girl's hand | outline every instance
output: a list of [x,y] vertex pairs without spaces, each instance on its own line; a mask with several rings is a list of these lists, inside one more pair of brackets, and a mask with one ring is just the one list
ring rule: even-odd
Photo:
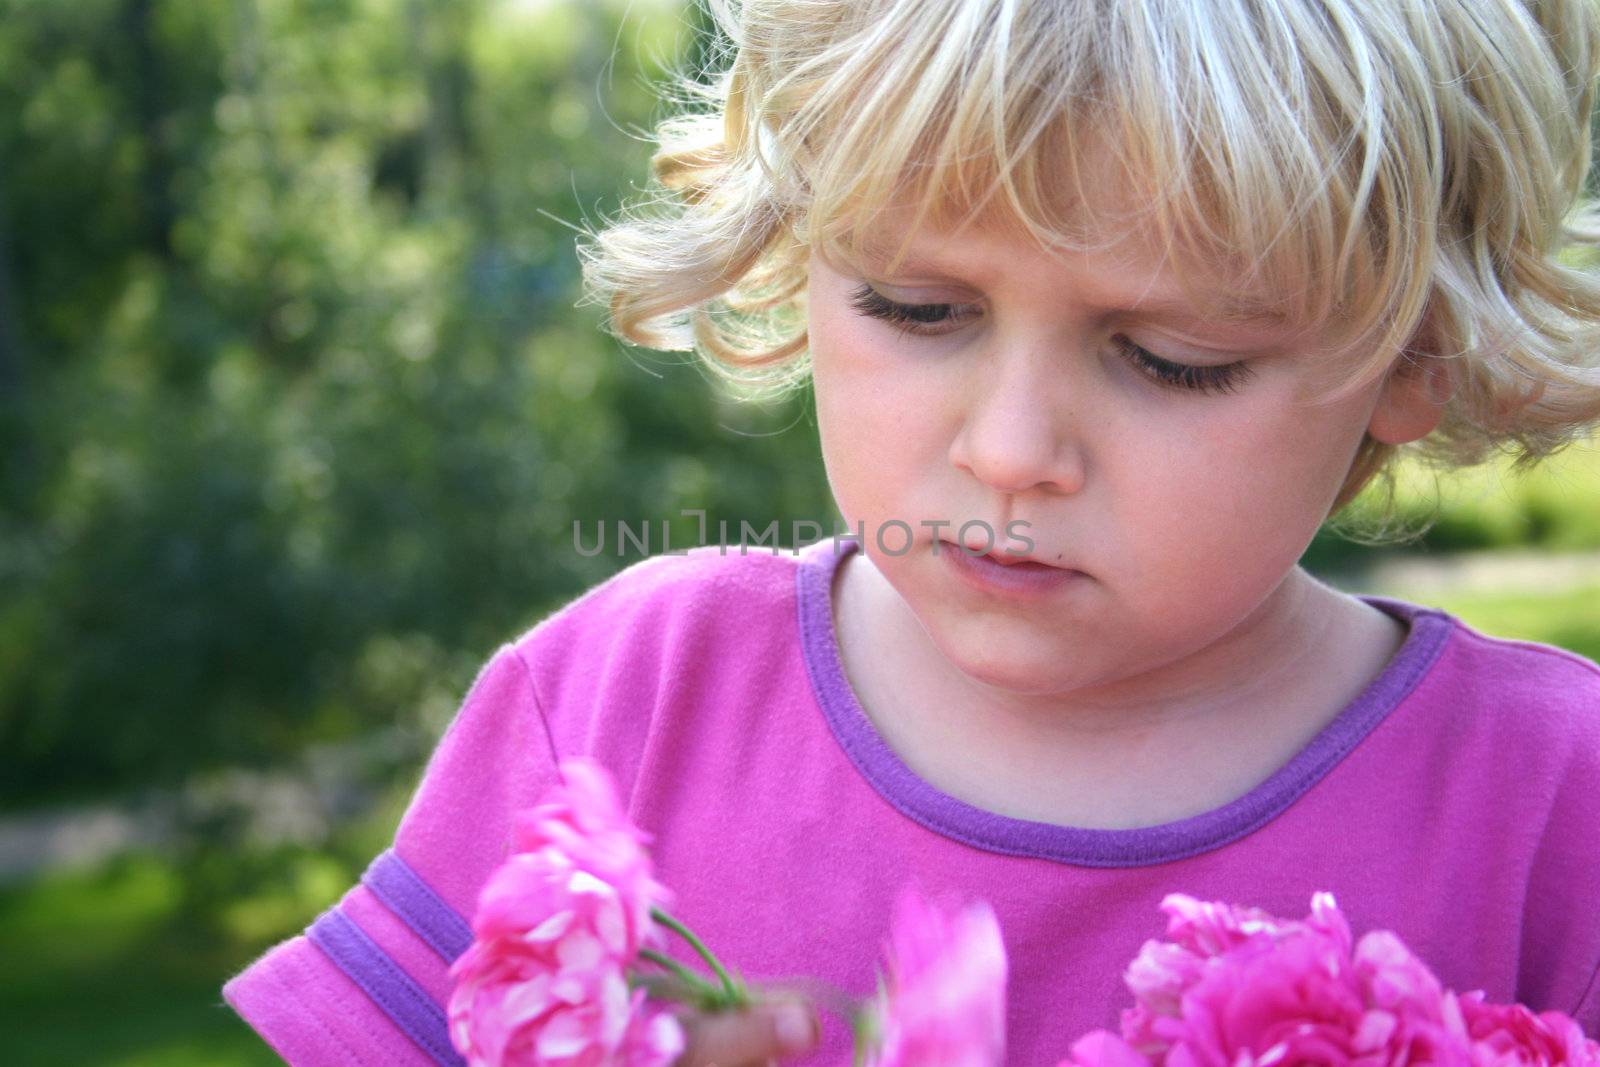
[[761,1067],[809,1052],[817,1043],[820,1033],[815,1011],[806,1000],[787,996],[735,1011],[703,1013],[686,1006],[674,1009],[684,1029],[686,1040],[685,1052],[676,1062],[676,1067]]

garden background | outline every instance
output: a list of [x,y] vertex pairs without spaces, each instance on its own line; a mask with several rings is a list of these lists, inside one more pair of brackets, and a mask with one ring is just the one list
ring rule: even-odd
[[[481,662],[564,600],[640,557],[574,552],[571,522],[673,520],[674,545],[696,539],[690,507],[733,525],[831,516],[807,395],[760,407],[721,395],[687,355],[627,351],[599,331],[599,309],[579,305],[573,230],[641,192],[658,82],[709,62],[703,12],[671,0],[0,0],[0,962],[6,1063],[183,1067],[276,1062],[219,999],[224,978],[329,905],[388,840],[420,765]],[[1600,658],[1600,457],[1586,446],[1525,479],[1491,463],[1441,497],[1421,471],[1402,480],[1404,516],[1438,520],[1419,545],[1377,550],[1320,535],[1307,564],[1341,586],[1435,603],[1492,632],[1552,642]]]

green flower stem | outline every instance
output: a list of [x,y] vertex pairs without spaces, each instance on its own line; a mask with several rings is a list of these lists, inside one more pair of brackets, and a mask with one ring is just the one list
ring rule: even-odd
[[630,986],[643,986],[653,999],[691,1002],[701,1010],[715,1012],[784,999],[787,995],[798,994],[820,1007],[839,1016],[851,1030],[853,1048],[852,1067],[862,1067],[881,1045],[880,1022],[873,1010],[874,998],[860,999],[825,981],[811,976],[799,976],[758,985],[755,996],[746,996],[742,1001],[730,999],[725,987],[720,988],[668,956],[650,949],[642,949],[639,956],[668,970],[670,975],[630,977]]
[[675,960],[659,952],[649,949],[642,949],[639,954],[641,958],[657,964],[668,970],[687,986],[697,999],[716,998],[723,996],[723,992]]
[[670,975],[643,974],[635,972],[627,975],[627,981],[630,991],[639,988],[645,989],[648,997],[655,1000],[680,1001],[693,998],[685,994],[683,984]]
[[881,1046],[881,1035],[878,1031],[878,1021],[868,1012],[864,1010],[850,1017],[853,1052],[853,1067],[862,1067]]
[[746,992],[736,984],[722,964],[688,928],[659,908],[651,908],[651,916],[657,922],[683,937],[706,962],[716,974],[721,982],[725,996],[732,1007],[740,1007],[749,1003],[749,998]]

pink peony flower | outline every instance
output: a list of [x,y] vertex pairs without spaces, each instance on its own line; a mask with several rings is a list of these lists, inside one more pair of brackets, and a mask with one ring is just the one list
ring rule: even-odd
[[1505,1005],[1484,1003],[1482,991],[1474,991],[1459,998],[1466,1029],[1472,1040],[1472,1062],[1475,1067],[1532,1067],[1536,1065],[1580,1065],[1584,1067],[1600,1067],[1600,1043],[1585,1036],[1574,1020],[1560,1012],[1550,1011],[1536,1014],[1520,1004]]
[[891,926],[887,986],[869,1009],[869,1044],[874,1046],[867,1062],[875,1067],[992,1067],[1001,1063],[1004,1045],[1006,958],[998,921],[988,903],[978,902],[955,914],[935,908],[909,887],[898,898]]
[[[1345,943],[1310,925],[1275,941],[1252,944],[1215,958],[1200,981],[1183,995],[1180,1018],[1156,1020],[1153,1032],[1171,1042],[1165,1061],[1168,1065],[1311,1064],[1401,1064],[1416,1063],[1468,1065],[1460,1024],[1450,1027],[1438,984],[1414,958],[1381,960],[1409,984],[1386,992],[1370,981],[1362,963],[1370,952],[1385,953],[1390,946],[1373,948],[1369,934],[1352,958]],[[1386,976],[1374,971],[1378,983]]]
[[627,822],[605,770],[584,759],[562,762],[563,782],[516,824],[515,850],[482,887],[473,924],[474,942],[450,969],[456,984],[447,1008],[452,1042],[473,1067],[528,1067],[532,1065],[666,1067],[683,1051],[684,1036],[675,1015],[648,1007],[643,988],[630,991],[626,976],[642,948],[659,944],[661,935],[650,919],[651,908],[667,903],[668,891],[654,880],[643,833]]
[[652,838],[629,820],[618,799],[610,776],[599,764],[587,759],[568,759],[560,764],[564,782],[552,788],[538,805],[514,818],[512,851],[550,855],[553,861],[587,873],[617,890],[624,926],[622,936],[632,957],[655,929],[649,915],[653,906],[668,907],[670,892],[655,879],[646,847]]
[[1120,1037],[1103,1029],[1090,1032],[1073,1044],[1069,1058],[1060,1062],[1057,1067],[1151,1067],[1151,1060]]
[[1484,1005],[1481,991],[1459,997],[1447,989],[1392,931],[1372,931],[1352,946],[1350,928],[1329,893],[1317,893],[1305,921],[1283,920],[1262,912],[1173,894],[1163,901],[1170,941],[1147,941],[1124,975],[1136,1004],[1122,1013],[1122,1037],[1100,1030],[1080,1038],[1060,1067],[1263,1067],[1300,1064],[1400,1067],[1426,1064],[1453,1067],[1526,1067],[1572,1063],[1600,1067],[1600,1048],[1558,1011],[1536,1016],[1521,1006]]
[[630,992],[622,969],[604,965],[587,971],[552,968],[547,960],[534,955],[503,950],[507,943],[476,942],[451,970],[458,983],[448,1005],[452,1041],[472,1067],[530,1067],[536,1065],[667,1067],[684,1051],[684,1035],[676,1017],[666,1010],[650,1010],[643,988]]
[[1158,1064],[1229,1067],[1283,1063],[1362,1064],[1412,1063],[1467,1064],[1465,1033],[1458,1013],[1431,972],[1391,932],[1370,932],[1352,949],[1352,932],[1330,893],[1314,894],[1309,917],[1302,921],[1280,919],[1264,912],[1174,894],[1163,900],[1171,942],[1147,942],[1124,977],[1137,1002],[1122,1015],[1123,1036],[1132,1047]]
[[1123,976],[1136,1001],[1132,1008],[1123,1010],[1121,1021],[1123,1037],[1142,1053],[1160,1059],[1185,1032],[1183,999],[1212,975],[1212,996],[1226,995],[1215,976],[1217,959],[1243,960],[1271,953],[1278,944],[1289,939],[1310,937],[1332,954],[1349,954],[1350,930],[1327,893],[1313,896],[1311,917],[1305,922],[1282,920],[1258,909],[1203,902],[1183,894],[1169,894],[1160,906],[1168,914],[1168,942],[1148,940]]

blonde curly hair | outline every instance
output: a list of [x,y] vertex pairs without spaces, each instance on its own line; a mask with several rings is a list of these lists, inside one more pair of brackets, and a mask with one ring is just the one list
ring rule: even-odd
[[[1582,259],[1600,240],[1600,208],[1584,197],[1600,39],[1597,0],[773,0],[708,0],[725,42],[726,70],[703,81],[681,76],[675,112],[657,126],[653,192],[579,245],[587,296],[609,307],[609,328],[622,339],[658,349],[694,350],[724,379],[751,393],[787,391],[807,380],[806,261],[815,249],[847,262],[862,251],[886,209],[910,206],[918,220],[941,225],[1000,219],[1055,249],[1084,249],[1119,225],[1083,194],[1086,152],[1110,153],[1185,286],[1227,278],[1353,353],[1331,391],[1356,390],[1418,353],[1442,359],[1452,391],[1437,430],[1403,449],[1440,466],[1470,465],[1503,450],[1530,464],[1586,433],[1600,417],[1600,282]],[[1337,512],[1377,475],[1387,475],[1398,448],[1367,438],[1332,508]]]

